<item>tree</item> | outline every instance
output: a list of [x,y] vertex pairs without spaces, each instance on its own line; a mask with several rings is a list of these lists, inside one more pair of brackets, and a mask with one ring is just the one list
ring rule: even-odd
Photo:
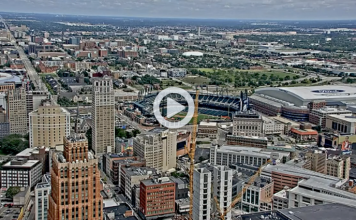
[[88,141],[88,147],[91,148],[92,146],[92,128],[89,128],[86,133],[86,137]]
[[17,134],[12,134],[10,135],[9,135],[0,140],[0,149],[6,154],[16,154],[20,152],[29,147],[29,143],[24,136]]
[[7,198],[11,198],[12,199],[15,195],[19,193],[21,189],[19,186],[12,186],[8,188],[5,195]]
[[141,133],[138,129],[134,129],[132,132],[134,137],[135,137],[139,134]]

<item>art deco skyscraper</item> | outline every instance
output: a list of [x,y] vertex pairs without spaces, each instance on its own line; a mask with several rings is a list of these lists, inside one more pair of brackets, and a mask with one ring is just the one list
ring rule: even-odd
[[91,152],[88,151],[88,142],[84,135],[74,135],[69,137],[64,137],[64,153],[54,153],[52,157],[51,180],[51,192],[49,200],[48,220],[60,220],[64,219],[69,220],[75,220],[79,219],[84,220],[103,220],[103,199],[100,193],[102,186],[100,182],[100,172],[98,168],[98,161]]
[[108,152],[114,152],[115,146],[115,98],[114,94],[113,85],[111,78],[106,77],[102,78],[93,80],[93,85],[92,112],[92,148],[96,155],[101,155]]

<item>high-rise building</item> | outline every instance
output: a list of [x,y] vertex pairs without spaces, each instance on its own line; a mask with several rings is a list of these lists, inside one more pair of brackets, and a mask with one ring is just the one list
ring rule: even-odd
[[102,155],[102,154],[115,151],[115,97],[114,93],[112,79],[106,77],[102,78],[93,80],[93,89],[92,96],[93,94],[92,103],[92,148],[96,155]]
[[10,134],[10,128],[9,124],[7,120],[7,116],[6,111],[2,106],[1,104],[0,106],[0,139]]
[[173,217],[175,212],[175,183],[171,181],[168,177],[163,177],[156,179],[149,179],[141,181],[140,186],[140,197],[139,214],[145,219],[159,219]]
[[35,190],[35,220],[47,220],[48,214],[48,198],[50,193],[51,187],[50,174],[46,174],[42,177],[42,181],[36,185]]
[[2,165],[1,174],[1,188],[7,188],[13,186],[25,187],[30,186],[28,187],[33,187],[40,181],[42,174],[42,163],[38,160],[29,160],[22,158],[17,158],[13,160],[6,163]]
[[[224,166],[215,166],[213,170],[214,186],[214,190],[213,194],[219,204],[219,208],[223,210],[224,210],[228,209],[231,204],[232,200],[232,169],[229,168]],[[225,220],[230,220],[231,218],[231,209],[230,211],[226,213]],[[213,207],[217,208],[216,206]]]
[[51,192],[49,200],[49,205],[48,220],[62,220],[60,219],[74,220],[78,219],[85,220],[103,220],[103,199],[100,193],[102,186],[100,180],[100,172],[98,166],[98,160],[88,149],[88,142],[84,135],[75,135],[68,137],[64,137],[64,153],[54,153],[52,157],[51,182]]
[[19,89],[8,90],[6,93],[6,98],[7,104],[6,106],[8,121],[10,125],[10,134],[26,134],[28,130],[27,124],[28,120],[27,108],[26,101],[26,92],[24,88],[17,88]]
[[198,168],[200,169],[195,169],[193,175],[193,211],[192,215],[194,220],[210,220],[211,200],[211,193],[212,175],[210,171],[208,169],[204,168]]
[[29,114],[29,129],[30,147],[43,147],[41,146],[49,147],[53,147],[63,144],[63,137],[70,136],[70,113],[66,109],[54,104],[51,100],[44,100],[39,108]]
[[134,140],[134,153],[141,157],[146,159],[146,166],[154,168],[162,172],[168,171],[168,170],[176,167],[176,159],[177,137],[177,133],[170,131],[166,129],[157,128],[152,130],[148,133],[137,136]]

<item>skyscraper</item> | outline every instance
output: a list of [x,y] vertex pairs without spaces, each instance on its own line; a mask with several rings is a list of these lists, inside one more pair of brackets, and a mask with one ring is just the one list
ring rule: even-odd
[[211,199],[211,183],[212,177],[211,179],[212,174],[211,173],[208,169],[204,168],[198,168],[200,169],[195,169],[193,175],[193,211],[192,215],[194,220],[210,220]]
[[100,193],[102,186],[100,180],[100,173],[98,167],[98,161],[88,149],[88,142],[84,135],[75,135],[68,137],[64,137],[64,153],[55,153],[52,158],[51,179],[51,192],[49,202],[48,220],[59,220],[63,219],[70,220],[75,220],[79,219],[84,220],[103,220],[103,199]]
[[43,147],[41,146],[49,147],[53,147],[63,144],[63,137],[70,135],[70,113],[66,109],[54,104],[51,100],[44,100],[39,108],[29,114],[29,129],[30,147]]
[[[214,166],[213,174],[214,182],[214,198],[216,198],[219,204],[219,208],[222,210],[227,210],[230,205],[232,201],[232,171],[230,168],[223,166]],[[225,220],[230,220],[231,218],[231,209],[230,211],[226,213]],[[217,208],[216,205],[213,207]]]
[[96,155],[101,155],[108,152],[114,152],[115,148],[115,99],[112,80],[109,78],[106,77],[102,78],[93,80],[93,89],[92,96],[93,94],[92,103],[92,148]]
[[6,103],[7,101],[6,109],[7,113],[8,121],[10,125],[10,134],[26,134],[28,130],[27,124],[28,120],[27,110],[26,99],[26,92],[24,88],[19,88],[17,89],[12,89],[7,91],[6,94]]

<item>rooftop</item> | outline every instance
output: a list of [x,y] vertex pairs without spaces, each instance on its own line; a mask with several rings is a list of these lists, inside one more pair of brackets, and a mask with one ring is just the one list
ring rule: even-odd
[[349,122],[354,123],[356,122],[356,116],[355,116],[352,114],[344,114],[342,115],[332,114],[327,117],[331,118],[341,120]]
[[128,204],[124,203],[119,204],[121,205],[111,207],[103,208],[103,211],[108,218],[110,220],[136,220],[138,219],[134,216],[126,216],[124,215],[128,212],[132,212],[132,211]]
[[169,177],[162,177],[160,178],[149,179],[143,180],[140,182],[146,186],[153,185],[166,184],[170,183],[174,183],[175,182],[171,181]]
[[31,168],[41,162],[38,160],[23,160],[22,158],[18,158],[18,159],[7,162],[6,164],[1,167],[6,168]]

